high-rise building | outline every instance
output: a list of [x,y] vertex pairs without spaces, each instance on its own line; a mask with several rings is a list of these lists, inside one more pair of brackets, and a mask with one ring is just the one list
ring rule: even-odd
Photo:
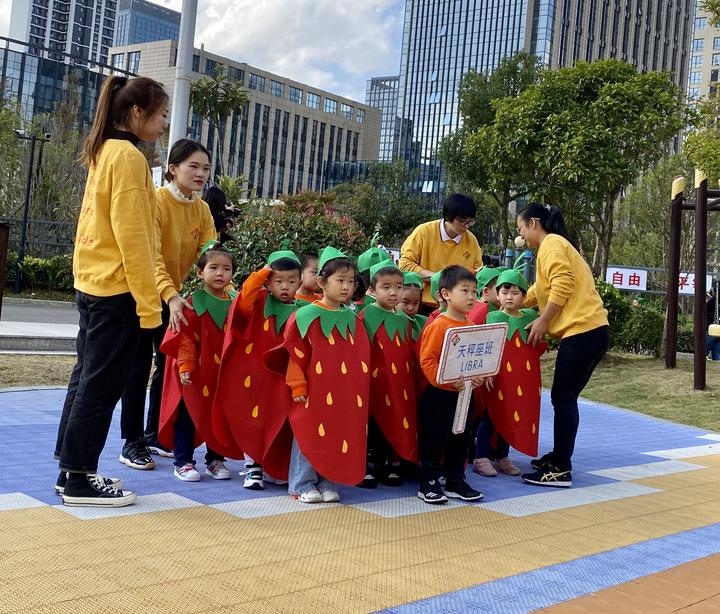
[[688,87],[687,93],[689,100],[701,98],[717,92],[720,67],[720,28],[710,26],[708,14],[698,7],[694,21],[694,29],[689,58]]
[[374,77],[367,81],[365,104],[380,109],[382,113],[378,160],[383,161],[391,161],[397,154],[397,146],[396,137],[399,136],[398,98],[399,76],[390,77]]
[[107,64],[108,52],[113,43],[116,13],[116,0],[12,0],[9,37],[18,40],[29,43],[29,52],[36,54],[39,49],[44,47],[50,50],[49,57],[60,61],[72,55],[76,62],[98,63]]
[[181,13],[144,0],[118,0],[114,46],[121,46],[153,41],[170,40],[178,40]]
[[521,51],[537,54],[549,68],[569,67],[578,61],[617,58],[628,62],[641,71],[672,71],[675,83],[684,89],[687,83],[687,63],[694,13],[695,0],[540,0],[406,0],[398,98],[398,115],[407,121],[406,127],[413,130],[411,138],[400,137],[419,146],[420,190],[438,201],[444,190],[443,173],[436,156],[436,148],[441,139],[459,127],[458,88],[463,75],[469,71],[486,72],[494,70],[502,58]]

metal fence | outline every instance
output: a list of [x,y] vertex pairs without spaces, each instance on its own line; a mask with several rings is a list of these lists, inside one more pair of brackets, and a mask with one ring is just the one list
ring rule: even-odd
[[[75,223],[49,220],[38,220],[28,219],[25,255],[42,258],[49,258],[53,256],[72,254],[74,246]],[[10,231],[8,252],[18,253],[21,231],[22,219],[0,217],[0,222],[9,223]]]

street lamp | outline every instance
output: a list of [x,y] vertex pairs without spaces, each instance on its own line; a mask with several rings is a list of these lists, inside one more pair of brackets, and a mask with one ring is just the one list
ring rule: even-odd
[[20,130],[15,130],[15,135],[19,140],[30,140],[30,152],[23,210],[23,216],[16,268],[16,274],[14,290],[15,294],[21,293],[22,279],[22,264],[24,260],[30,198],[34,163],[35,144],[38,140],[42,143],[50,141],[51,134],[45,132],[41,137],[33,133],[29,136]]

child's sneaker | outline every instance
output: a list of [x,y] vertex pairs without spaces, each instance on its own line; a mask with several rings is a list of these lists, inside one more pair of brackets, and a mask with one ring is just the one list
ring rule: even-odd
[[445,494],[448,498],[459,499],[465,501],[477,501],[483,499],[484,494],[471,488],[463,478],[458,480],[449,480],[446,485],[445,490]]
[[170,449],[160,444],[156,437],[149,436],[145,436],[145,441],[146,449],[152,454],[167,458],[174,458],[174,452]]
[[497,477],[497,471],[489,459],[490,458],[476,458],[473,462],[472,470],[479,475],[486,477]]
[[193,463],[187,463],[180,467],[175,467],[174,476],[183,481],[187,481],[192,482],[200,481],[202,476],[196,469]]
[[244,488],[252,490],[263,490],[264,488],[263,472],[262,467],[258,466],[247,468],[243,485]]
[[375,489],[377,486],[377,480],[374,475],[367,473],[364,478],[356,487],[367,489]]
[[205,474],[217,480],[226,480],[231,478],[231,474],[224,464],[224,462],[220,460],[215,460],[206,466]]
[[519,468],[513,464],[509,457],[505,457],[496,461],[495,468],[500,472],[507,475],[513,476],[517,476],[521,474],[521,472]]
[[421,483],[421,487],[417,494],[418,498],[430,504],[443,504],[449,502],[443,491],[438,480],[430,480]]
[[77,507],[122,507],[135,503],[137,498],[134,492],[118,490],[106,485],[102,477],[95,474],[72,474],[66,483],[62,497],[64,506]]
[[298,495],[292,495],[293,498],[301,502],[310,504],[319,503],[323,501],[323,495],[316,489],[314,488],[309,490]]
[[561,470],[554,466],[549,464],[533,472],[522,474],[522,480],[530,484],[542,486],[559,487],[572,487],[572,478],[570,470]]
[[321,493],[322,501],[325,503],[340,502],[340,497],[336,490],[326,490]]
[[[98,477],[102,481],[104,485],[118,490],[122,490],[123,483],[120,478],[109,478],[100,476],[97,474],[90,474]],[[66,472],[60,472],[58,479],[55,486],[55,491],[57,495],[63,495],[67,481],[68,475]]]

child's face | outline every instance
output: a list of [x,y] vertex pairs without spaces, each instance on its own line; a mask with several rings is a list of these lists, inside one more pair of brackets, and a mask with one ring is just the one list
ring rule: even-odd
[[168,169],[172,175],[174,183],[187,192],[200,191],[208,180],[210,173],[210,162],[207,155],[201,151],[195,151],[192,155],[177,165],[173,164],[169,165]]
[[403,289],[399,305],[399,307],[408,317],[413,318],[417,315],[421,301],[422,290],[413,286],[405,286]]
[[447,304],[448,309],[452,309],[460,313],[466,314],[471,311],[477,299],[477,286],[475,282],[471,281],[460,281],[451,290],[441,289],[440,293]]
[[301,274],[301,287],[306,290],[315,293],[320,292],[320,289],[317,283],[318,271],[318,259],[309,259]]
[[400,301],[403,291],[403,282],[402,275],[398,274],[392,274],[379,276],[375,278],[375,286],[373,290],[377,305],[385,309],[394,309]]
[[202,279],[205,286],[211,293],[217,296],[223,296],[225,289],[232,279],[232,262],[229,256],[224,254],[209,255],[204,269],[197,269],[198,276]]
[[327,278],[318,277],[318,282],[323,292],[324,297],[330,301],[336,303],[346,303],[351,299],[355,286],[355,273],[353,269],[348,268],[346,269],[341,269],[335,272]]
[[492,285],[488,285],[483,288],[482,293],[482,301],[493,305],[497,308],[500,308],[500,302],[497,290],[493,281]]
[[498,292],[500,304],[503,309],[507,311],[517,311],[522,308],[524,301],[524,294],[518,286],[504,287],[503,285]]
[[296,293],[300,285],[300,272],[296,270],[290,270],[286,271],[273,271],[270,276],[268,282],[269,293],[276,299],[284,303],[292,303]]

